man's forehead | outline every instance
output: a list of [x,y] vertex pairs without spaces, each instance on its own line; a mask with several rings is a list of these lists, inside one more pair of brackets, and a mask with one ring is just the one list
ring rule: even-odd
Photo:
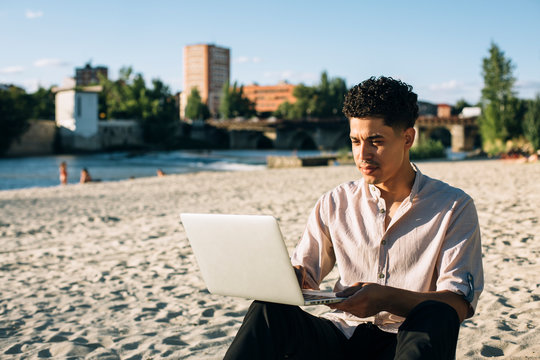
[[384,137],[394,132],[393,128],[385,124],[383,119],[378,117],[368,117],[364,118],[350,118],[350,131],[351,135],[356,134],[360,135],[364,137]]

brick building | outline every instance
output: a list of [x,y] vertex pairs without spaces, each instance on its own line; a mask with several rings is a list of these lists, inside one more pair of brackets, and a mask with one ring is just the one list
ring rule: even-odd
[[92,67],[90,64],[86,64],[84,68],[76,68],[75,80],[76,86],[83,86],[94,85],[99,83],[99,76],[100,74],[108,80],[108,68],[103,66]]
[[208,105],[210,112],[213,116],[217,116],[223,85],[229,82],[230,74],[230,51],[228,48],[220,47],[210,44],[197,44],[195,45],[189,45],[184,47],[184,79],[183,90],[181,97],[180,111],[182,119],[185,118],[185,107],[192,88],[196,87],[201,95],[202,101]]
[[280,84],[267,86],[253,85],[248,85],[243,87],[243,92],[246,97],[255,104],[255,108],[258,113],[267,112],[273,112],[277,110],[280,104],[286,101],[293,103],[297,100],[293,95],[294,85],[286,83],[278,83]]

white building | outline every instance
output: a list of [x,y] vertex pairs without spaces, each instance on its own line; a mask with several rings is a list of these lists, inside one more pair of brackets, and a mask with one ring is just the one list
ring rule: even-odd
[[98,96],[103,87],[99,86],[75,87],[74,81],[71,79],[61,87],[54,89],[56,93],[55,99],[56,121],[63,149],[69,151],[92,151],[129,146],[142,145],[142,134],[139,124],[134,120],[120,120],[98,121]]
[[68,149],[81,150],[100,150],[100,145],[98,135],[98,94],[102,90],[101,86],[94,86],[79,88],[65,86],[70,84],[64,84],[64,87],[53,89],[56,93],[55,100],[55,114],[56,124],[59,129],[63,147]]

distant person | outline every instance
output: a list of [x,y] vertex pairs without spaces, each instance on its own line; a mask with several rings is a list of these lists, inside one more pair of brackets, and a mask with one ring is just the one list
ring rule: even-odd
[[92,182],[92,179],[87,169],[85,168],[84,168],[81,170],[80,181],[81,184],[84,183]]
[[164,177],[165,175],[165,173],[161,170],[163,169],[157,169],[157,176],[160,177]]
[[66,162],[62,161],[59,167],[59,173],[60,181],[61,185],[66,185],[67,183],[67,166]]

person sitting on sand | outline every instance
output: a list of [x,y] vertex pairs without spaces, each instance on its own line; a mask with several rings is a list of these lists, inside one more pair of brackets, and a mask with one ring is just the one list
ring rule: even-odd
[[165,175],[165,173],[161,170],[163,169],[157,169],[156,173],[158,177],[164,177]]
[[333,311],[316,317],[295,306],[256,301],[252,303],[235,338],[225,355],[225,359],[271,359],[284,358],[307,359],[454,359],[460,323],[473,314],[483,287],[483,273],[479,224],[473,200],[463,191],[424,175],[409,159],[409,151],[415,140],[414,124],[418,115],[417,96],[410,85],[388,77],[372,77],[353,87],[346,95],[343,110],[349,121],[353,155],[363,179],[340,185],[320,198],[311,213],[305,230],[295,250],[291,260],[302,288],[316,289],[337,263],[339,278],[334,288],[338,297],[347,297],[344,301],[329,306]]
[[60,163],[59,169],[59,173],[60,181],[61,185],[66,185],[67,183],[67,165],[65,161],[64,161]]
[[84,167],[81,171],[80,178],[80,182],[81,184],[91,182],[92,180],[92,179],[87,169],[85,168]]

